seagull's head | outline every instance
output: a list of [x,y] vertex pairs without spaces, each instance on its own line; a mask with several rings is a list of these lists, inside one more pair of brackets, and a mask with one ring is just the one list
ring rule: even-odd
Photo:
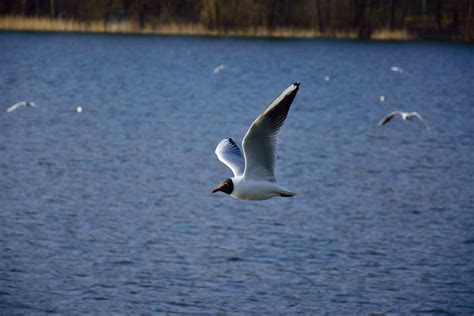
[[215,193],[220,191],[225,193],[230,194],[233,192],[234,187],[232,179],[228,178],[221,182],[218,187],[213,190],[212,189],[212,193]]

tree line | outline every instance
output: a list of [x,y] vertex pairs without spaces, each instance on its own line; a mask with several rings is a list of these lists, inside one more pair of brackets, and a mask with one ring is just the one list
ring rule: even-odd
[[381,30],[391,31],[396,30],[405,30],[421,38],[474,40],[474,0],[260,0],[80,0],[1,0],[0,5],[0,15],[35,17],[50,17],[56,19],[72,19],[82,21],[102,20],[106,23],[124,20],[131,21],[141,28],[148,27],[157,27],[168,24],[192,24],[199,25],[218,34],[225,34],[233,30],[248,30],[258,28],[270,30],[281,28],[288,28],[300,30],[311,30],[327,37],[338,31],[349,31],[356,32],[358,38],[369,38],[374,31]]

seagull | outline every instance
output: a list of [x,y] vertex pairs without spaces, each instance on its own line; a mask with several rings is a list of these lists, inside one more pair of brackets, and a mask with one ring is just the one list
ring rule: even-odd
[[408,112],[395,111],[390,113],[381,120],[377,125],[381,126],[389,122],[394,118],[398,116],[399,116],[405,121],[412,120],[416,118],[417,119],[424,125],[426,129],[430,129],[429,128],[427,124],[423,119],[419,113],[415,112],[408,113]]
[[404,71],[402,68],[396,66],[392,66],[391,65],[390,70],[394,72],[398,72],[402,74]]
[[25,106],[37,107],[37,106],[34,102],[20,101],[7,109],[6,112],[11,112],[15,110],[20,107],[27,107]]
[[276,183],[275,172],[274,173],[276,159],[277,139],[278,133],[285,120],[291,105],[299,89],[299,83],[293,83],[278,96],[256,119],[245,134],[242,144],[244,156],[234,141],[230,138],[226,138],[220,141],[216,148],[215,153],[220,161],[232,170],[234,177],[226,179],[220,183],[218,187],[213,190],[212,193],[220,191],[231,195],[233,198],[241,200],[265,200],[277,196],[286,197],[290,197],[296,194],[288,189]]
[[216,66],[213,71],[214,74],[218,74],[221,71],[225,69],[225,65],[221,64],[217,66]]

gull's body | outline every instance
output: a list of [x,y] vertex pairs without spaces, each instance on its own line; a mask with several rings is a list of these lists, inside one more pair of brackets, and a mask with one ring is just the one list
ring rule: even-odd
[[394,72],[398,72],[402,74],[404,73],[404,70],[401,68],[396,66],[392,66],[391,65],[390,70]]
[[221,64],[217,66],[216,66],[213,71],[214,74],[218,74],[220,72],[225,69],[225,65]]
[[294,83],[281,93],[265,110],[253,123],[247,132],[242,143],[244,154],[243,156],[239,148],[231,138],[223,139],[218,145],[215,152],[219,160],[228,166],[234,172],[234,177],[224,180],[217,188],[212,191],[214,193],[220,191],[229,194],[236,199],[247,200],[263,200],[278,196],[289,197],[297,194],[276,183],[274,171],[276,159],[276,152],[278,132],[285,120],[293,100],[299,88],[299,83]]
[[399,116],[402,120],[407,121],[416,119],[423,124],[426,129],[430,129],[426,123],[419,113],[415,112],[407,112],[395,111],[390,113],[380,120],[379,124],[377,125],[381,126],[389,122],[394,118]]
[[274,182],[262,180],[258,180],[246,179],[242,176],[241,176],[231,178],[234,184],[234,191],[230,194],[233,198],[243,200],[265,200],[277,196],[283,196],[288,197],[297,194],[289,190]]
[[34,102],[20,101],[7,109],[6,112],[11,112],[21,107],[29,107],[27,106],[33,107],[37,107],[37,106]]

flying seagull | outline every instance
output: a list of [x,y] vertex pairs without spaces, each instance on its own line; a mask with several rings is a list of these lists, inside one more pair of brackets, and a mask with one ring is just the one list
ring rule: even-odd
[[398,72],[402,74],[403,72],[404,74],[404,70],[401,68],[396,66],[392,66],[391,65],[390,70],[394,72]]
[[426,129],[430,129],[429,128],[427,124],[423,119],[419,113],[415,112],[408,113],[408,112],[395,111],[390,113],[381,120],[377,125],[381,126],[389,122],[394,118],[398,116],[399,116],[405,121],[412,120],[416,118],[417,119],[424,125]]
[[34,102],[20,101],[7,109],[6,112],[11,112],[21,107],[25,107],[29,106],[33,107],[37,107],[37,106]]
[[293,196],[297,194],[277,184],[274,171],[276,159],[277,139],[278,133],[285,120],[291,105],[299,89],[299,83],[294,83],[286,89],[260,114],[247,131],[242,142],[244,156],[234,141],[230,138],[226,138],[220,141],[215,151],[217,158],[232,170],[234,177],[226,179],[220,183],[218,187],[213,190],[212,193],[220,191],[231,195],[233,198],[243,200],[265,200],[276,196],[289,197]]
[[220,72],[225,69],[225,65],[221,64],[217,66],[216,66],[213,71],[214,74],[218,74]]

